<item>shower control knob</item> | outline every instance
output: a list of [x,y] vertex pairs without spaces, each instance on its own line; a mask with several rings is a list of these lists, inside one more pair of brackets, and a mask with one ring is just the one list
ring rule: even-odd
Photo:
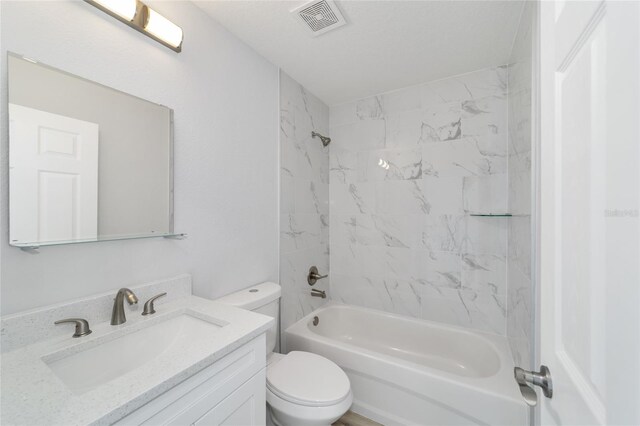
[[309,272],[307,276],[307,280],[308,284],[312,286],[320,279],[326,278],[329,275],[320,275],[316,266],[312,266],[309,270]]

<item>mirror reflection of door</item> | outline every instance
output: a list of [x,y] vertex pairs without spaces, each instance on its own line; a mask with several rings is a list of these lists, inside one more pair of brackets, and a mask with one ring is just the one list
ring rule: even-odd
[[99,128],[98,124],[9,103],[10,125],[10,182],[12,198],[11,209],[10,237],[12,242],[19,243],[98,239],[98,160]]

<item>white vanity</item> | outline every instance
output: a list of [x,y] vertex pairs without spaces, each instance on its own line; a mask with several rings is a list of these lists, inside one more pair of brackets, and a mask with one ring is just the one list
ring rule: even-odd
[[[115,292],[2,318],[2,384],[1,403],[2,419],[4,424],[108,424],[131,425],[147,424],[214,425],[233,424],[252,425],[265,423],[265,332],[272,324],[272,318],[197,297],[191,295],[191,280],[187,274],[176,278],[131,288],[135,292],[141,303],[125,308],[127,320],[124,324],[114,326],[108,321]],[[53,325],[54,321],[68,317],[79,317],[89,320],[91,334],[73,339],[73,325]],[[167,296],[157,302],[154,315],[142,315],[142,302],[161,292],[167,292]]]

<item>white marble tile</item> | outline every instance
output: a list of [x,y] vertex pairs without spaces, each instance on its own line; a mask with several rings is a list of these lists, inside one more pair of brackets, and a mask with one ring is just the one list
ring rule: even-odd
[[465,305],[465,309],[469,312],[470,322],[469,326],[473,328],[496,333],[502,335],[506,335],[506,296],[502,295],[486,295],[468,291],[460,291],[461,299]]
[[463,246],[463,252],[479,254],[492,254],[500,256],[506,256],[507,236],[507,221],[512,218],[490,217],[472,217],[468,216],[466,219],[466,237]]
[[428,143],[455,140],[462,138],[462,107],[460,102],[451,102],[444,104],[431,106],[424,109],[420,140],[421,143]]
[[469,327],[471,324],[470,314],[459,296],[458,291],[453,291],[453,297],[424,296],[421,304],[422,316],[423,319],[464,327]]
[[456,101],[460,101],[468,99],[472,96],[468,89],[461,82],[454,78],[447,78],[420,85],[421,103],[421,107],[426,108],[432,106]]
[[281,214],[280,229],[280,236],[281,252],[286,252],[304,249],[320,245],[323,241],[323,224],[321,216],[317,214],[310,214],[300,213],[298,214]]
[[343,149],[352,150],[360,150],[381,149],[385,147],[385,143],[386,125],[385,120],[361,120],[354,123],[333,127],[331,135],[332,141],[332,146]]
[[315,181],[302,179],[294,179],[295,201],[295,213],[304,213],[329,214],[329,189],[328,185],[319,181]]
[[463,179],[458,177],[445,178],[425,177],[423,183],[424,196],[426,201],[431,208],[428,214],[439,215],[459,215],[463,213]]
[[462,250],[463,244],[466,238],[466,217],[462,215],[428,215],[423,217],[424,223],[421,239],[421,246],[426,249],[433,251],[446,251],[460,253]]
[[531,216],[513,216],[508,223],[508,260],[510,264],[518,268],[522,271],[529,277],[531,276],[531,257],[532,253],[531,232]]
[[357,227],[356,220],[356,216],[352,215],[338,214],[335,213],[330,215],[330,241],[332,245],[341,245],[356,244],[356,233]]
[[374,96],[356,101],[356,113],[357,117],[361,120],[379,120],[385,117],[382,96]]
[[507,173],[484,176],[471,176],[463,178],[463,189],[464,211],[472,213],[488,214],[493,213],[504,213],[508,212],[507,201]]
[[495,333],[501,335],[505,335],[506,329],[504,300],[497,296],[483,295],[478,295],[473,292],[465,291],[456,291],[453,296],[443,297],[424,297],[422,304],[422,317],[426,319]]
[[383,215],[375,214],[373,215],[359,215],[355,218],[356,224],[356,239],[358,244],[365,245],[381,246],[405,248],[416,248],[421,246],[421,235],[419,231],[422,227],[422,215]]
[[[311,136],[312,130],[329,136],[329,108],[286,74],[281,73],[280,94],[281,115],[280,119],[281,201],[280,245],[280,283],[283,289],[281,301],[283,325],[287,325],[299,319],[313,307],[316,301],[311,299],[306,278],[310,266],[316,265],[322,273],[329,273],[329,255],[330,228],[329,211],[330,147],[323,147],[318,139]],[[322,283],[328,287],[328,278]]]
[[502,144],[497,144],[492,141],[482,137],[474,137],[443,143],[424,144],[423,149],[423,176],[452,177],[486,175],[506,172],[507,167],[506,146]]
[[339,214],[355,214],[366,213],[368,214],[376,212],[376,196],[373,183],[361,182],[363,183],[345,183],[347,184],[338,183],[332,184],[330,193],[331,199],[331,212]]
[[309,137],[297,145],[296,156],[297,168],[295,174],[296,179],[315,180],[329,185],[329,147],[323,147],[321,142],[317,139]]
[[424,112],[419,109],[388,114],[386,118],[386,148],[392,149],[403,148],[412,148],[418,146],[421,141]]
[[341,274],[332,275],[331,292],[333,300],[343,303],[375,309],[384,310],[385,306],[377,283],[370,279],[360,276]]
[[463,101],[461,105],[462,113],[462,137],[477,136],[507,135],[507,100],[503,98],[489,97],[481,99]]
[[413,180],[422,178],[422,151],[418,148],[413,149],[395,150],[378,150],[361,152],[359,158],[360,181],[402,180]]
[[280,181],[280,213],[283,214],[291,213],[295,212],[295,191],[294,178],[285,170],[281,168]]
[[359,119],[356,113],[356,102],[349,102],[342,104],[331,106],[330,111],[330,125],[332,129],[332,135],[333,133],[333,128],[339,126],[347,124],[353,123],[359,120]]
[[481,254],[479,255],[466,253],[462,257],[462,271],[461,278],[462,288],[474,291],[479,294],[502,295],[506,294],[506,260],[504,257],[488,254]]
[[421,289],[420,285],[413,285],[410,281],[399,279],[387,279],[382,281],[382,285],[377,286],[383,305],[385,311],[418,318],[421,314],[421,306],[422,302]]
[[387,117],[391,114],[406,111],[421,109],[420,89],[415,86],[409,87],[390,92],[385,93],[381,96],[385,114]]
[[354,244],[332,244],[331,245],[330,257],[331,275],[332,279],[336,274],[341,275],[359,276],[362,272],[361,263],[362,265],[362,259],[357,256],[356,245]]
[[419,276],[426,286],[438,288],[461,289],[461,282],[462,262],[460,254],[453,252],[448,252],[428,251],[422,250],[415,253],[418,259]]
[[506,67],[499,67],[481,70],[435,81],[424,84],[420,86],[421,96],[422,107],[445,102],[458,101],[483,98],[489,96],[504,97],[507,92],[507,71]]
[[492,96],[493,97],[503,98],[507,95],[508,83],[507,84],[508,69],[505,65],[499,67],[486,69],[464,74],[456,77],[457,80],[464,84],[470,93],[472,99],[478,99]]
[[530,366],[530,347],[532,343],[532,335],[533,326],[532,322],[533,314],[533,291],[532,284],[528,276],[526,275],[516,267],[510,267],[508,272],[509,288],[507,300],[508,317],[507,326],[507,333],[509,337],[510,344],[516,365],[525,366]]
[[[507,184],[498,189],[498,181],[504,182],[508,167],[506,116],[507,68],[501,67],[475,72],[379,95],[331,108],[332,138],[330,168],[331,228],[331,251],[332,297],[336,300],[416,317],[423,317],[503,334],[505,330],[505,294],[506,222],[473,221],[464,215],[464,209],[507,201]],[[486,183],[484,193],[471,192],[474,184],[479,188],[482,181]],[[467,197],[465,201],[463,178],[468,178]],[[502,261],[502,276],[497,265]]]
[[360,180],[359,163],[359,152],[342,149],[335,147],[331,147],[330,152],[330,179],[331,183],[353,183]]
[[422,180],[406,180],[404,181],[390,181],[376,182],[375,187],[377,212],[381,214],[427,214],[431,211],[431,207],[425,198],[423,189],[424,185]]
[[361,246],[356,246],[356,253],[362,259],[361,268],[362,275],[370,278],[403,279],[412,279],[420,276],[421,273],[417,255],[418,251],[407,248],[397,247]]
[[508,186],[508,211],[515,215],[527,215],[531,213],[531,174],[530,170],[519,172],[513,172],[510,166],[508,178],[509,179]]

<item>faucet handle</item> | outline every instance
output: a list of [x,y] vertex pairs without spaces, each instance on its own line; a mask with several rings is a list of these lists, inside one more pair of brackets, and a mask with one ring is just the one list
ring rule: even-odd
[[328,276],[328,274],[323,275],[319,274],[319,272],[316,266],[311,266],[308,273],[307,277],[307,281],[310,286],[313,286],[317,281],[318,280],[329,277]]
[[66,319],[60,320],[54,322],[55,325],[66,323],[75,323],[75,332],[72,337],[75,338],[81,337],[92,333],[92,331],[89,327],[89,324],[87,320],[79,318],[70,318]]
[[142,314],[144,316],[148,315],[153,314],[156,312],[154,308],[154,303],[157,299],[166,295],[168,293],[164,292],[162,293],[157,295],[151,298],[146,302],[145,301],[144,308]]

